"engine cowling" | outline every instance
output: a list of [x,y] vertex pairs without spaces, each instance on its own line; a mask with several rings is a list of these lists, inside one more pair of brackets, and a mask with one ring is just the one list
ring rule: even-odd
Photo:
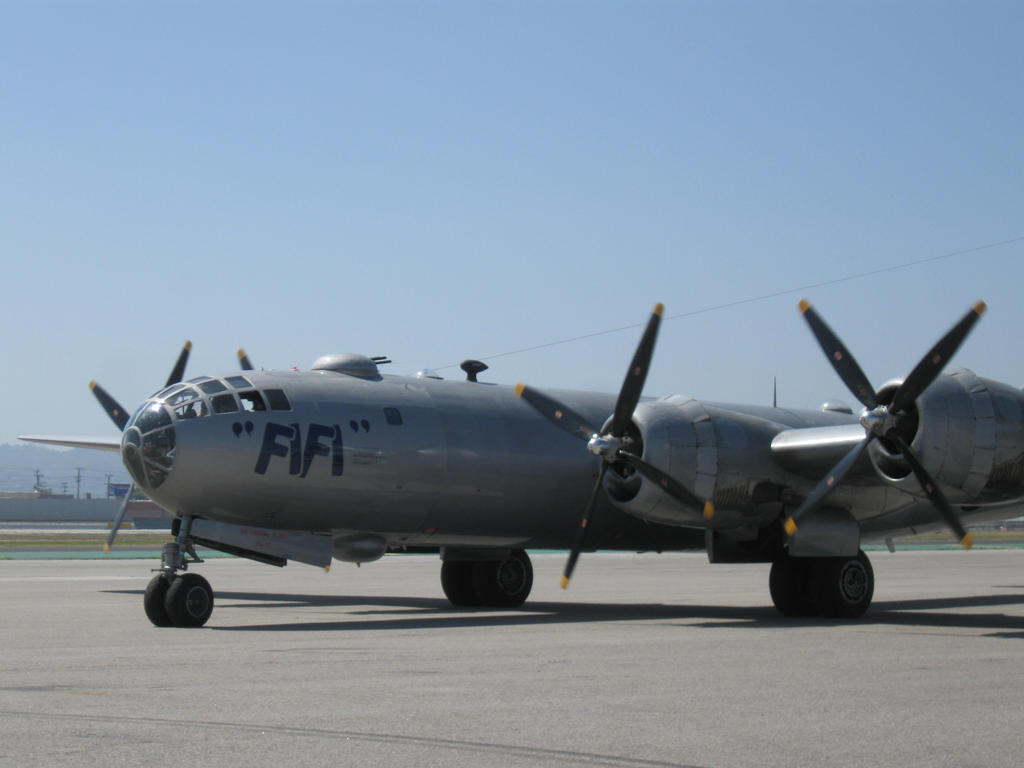
[[[916,451],[927,470],[938,481],[952,503],[962,505],[1008,502],[1024,498],[1024,392],[1005,384],[982,378],[965,368],[955,368],[937,378],[914,404],[916,418],[906,419],[901,427],[908,433],[903,436]],[[924,495],[905,460],[894,444],[880,438],[870,445],[869,454],[880,476],[900,489],[916,496]],[[882,403],[895,392],[900,382],[886,383],[879,392]]]
[[[756,492],[761,482],[778,474],[769,446],[778,426],[755,417],[709,406],[691,398],[677,395],[639,404],[634,413],[635,443],[629,450],[642,452],[644,459],[683,483],[701,499],[715,501],[714,527],[762,526],[778,515],[778,506],[770,510]],[[607,474],[605,484],[609,496],[624,511],[639,518],[668,524],[704,527],[709,525],[702,508],[689,507],[665,493],[655,484],[618,468]]]

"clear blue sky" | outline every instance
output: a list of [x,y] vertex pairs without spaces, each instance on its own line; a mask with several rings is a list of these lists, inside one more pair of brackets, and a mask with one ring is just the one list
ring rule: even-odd
[[[3,261],[0,444],[25,433],[96,435],[114,430],[86,387],[96,377],[130,408],[161,386],[184,339],[194,340],[192,374],[231,371],[239,345],[263,368],[306,367],[320,354],[343,351],[391,355],[393,373],[406,373],[643,322],[655,300],[672,316],[1024,236],[1024,4],[974,2],[658,2],[0,3],[0,251]],[[904,375],[921,354],[979,297],[991,310],[956,359],[983,375],[1024,385],[1024,240],[1007,245],[805,291],[857,355],[874,382]],[[767,404],[776,375],[783,405],[812,406],[846,394],[798,315],[796,293],[671,320],[664,325],[646,392]],[[641,331],[633,329],[492,360],[485,380],[615,391]]]

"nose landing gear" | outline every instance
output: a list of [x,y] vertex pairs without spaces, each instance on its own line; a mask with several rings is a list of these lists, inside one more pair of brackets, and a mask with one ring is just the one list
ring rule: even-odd
[[213,590],[205,578],[195,573],[178,573],[187,570],[188,564],[204,562],[196,555],[190,535],[192,517],[182,519],[175,541],[164,545],[160,572],[150,580],[144,595],[144,608],[147,616],[154,625],[160,627],[199,627],[204,625],[212,613],[214,602]]

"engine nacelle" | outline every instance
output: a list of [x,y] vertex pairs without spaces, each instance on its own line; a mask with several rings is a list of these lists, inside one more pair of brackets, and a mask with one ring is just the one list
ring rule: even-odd
[[[778,425],[751,416],[709,406],[691,398],[676,395],[640,404],[634,413],[634,423],[640,433],[633,436],[643,444],[628,448],[633,451],[642,450],[644,459],[682,482],[700,498],[713,501],[716,508],[713,525],[717,528],[736,528],[750,525],[753,532],[777,516],[780,508],[775,499],[760,498],[759,485],[778,474],[769,449],[772,437],[778,430]],[[624,511],[642,519],[675,525],[706,527],[712,524],[703,516],[703,509],[685,506],[668,495],[654,483],[643,480],[637,475],[612,471],[606,475],[606,490],[613,501]]]
[[[914,413],[903,419],[900,428],[926,468],[939,483],[951,503],[964,505],[1006,502],[1024,498],[1024,392],[1002,383],[982,378],[964,368],[954,368],[947,374],[939,376],[917,400]],[[878,472],[888,482],[915,496],[924,495],[908,464],[893,444],[882,439],[873,441],[868,452]],[[882,402],[899,386],[897,382],[885,385],[880,392]]]

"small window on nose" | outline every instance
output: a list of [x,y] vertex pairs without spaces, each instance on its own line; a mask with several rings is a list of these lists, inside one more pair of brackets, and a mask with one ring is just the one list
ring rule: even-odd
[[279,389],[268,389],[264,392],[271,409],[275,411],[288,411],[292,410],[290,403],[283,390]]
[[212,404],[214,412],[218,414],[237,412],[239,409],[234,397],[229,393],[217,395],[212,399]]
[[238,393],[244,410],[248,412],[266,411],[267,408],[262,396],[257,390]]

